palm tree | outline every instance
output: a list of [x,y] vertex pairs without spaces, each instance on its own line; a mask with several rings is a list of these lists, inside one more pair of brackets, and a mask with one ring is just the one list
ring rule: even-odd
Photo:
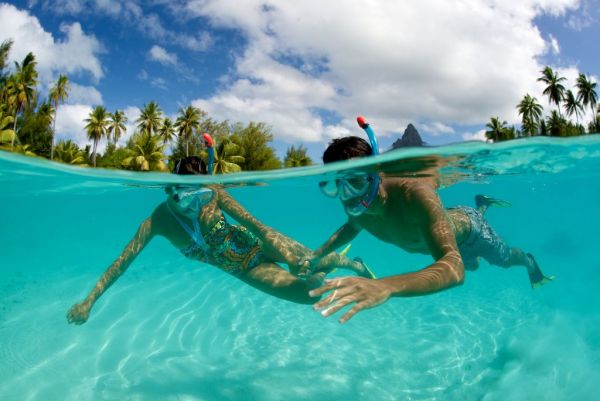
[[522,120],[523,132],[531,136],[535,135],[537,132],[538,125],[541,119],[543,110],[542,106],[538,103],[536,98],[526,94],[522,101],[518,104],[517,108],[520,115],[522,115]]
[[186,147],[186,157],[189,156],[189,142],[193,135],[194,131],[198,129],[200,122],[201,114],[201,110],[192,106],[188,106],[186,109],[180,108],[179,113],[180,114],[176,121],[175,126],[177,128],[180,139],[181,137],[185,141]]
[[548,129],[550,133],[550,136],[563,136],[564,132],[564,127],[566,126],[566,122],[562,116],[554,110],[553,110],[547,122]]
[[239,164],[244,162],[245,158],[240,155],[240,147],[227,138],[223,138],[217,145],[215,149],[214,161],[213,174],[224,174],[238,172],[242,170]]
[[[8,102],[14,111],[13,131],[16,135],[17,114],[23,110],[26,106],[30,106],[33,102],[36,95],[35,88],[37,84],[38,73],[35,68],[36,66],[35,56],[30,51],[21,64],[15,62],[15,73],[9,77],[8,84]],[[14,145],[15,135],[11,144],[11,149]]]
[[579,100],[576,97],[570,88],[566,93],[564,100],[566,114],[571,118],[574,113],[576,116],[577,123],[579,123],[579,117],[583,111],[583,107]]
[[4,104],[0,104],[0,144],[5,143],[14,143],[15,132],[11,127],[13,123],[14,117],[9,114],[6,110],[6,106]]
[[158,135],[164,145],[171,143],[175,137],[175,127],[172,120],[170,118],[166,117],[163,121],[162,125],[158,131]]
[[75,165],[80,165],[85,163],[85,158],[82,151],[79,148],[71,139],[64,141],[59,141],[55,149],[56,156],[56,160],[65,163]]
[[54,145],[56,133],[56,116],[59,103],[64,103],[64,102],[68,96],[70,89],[68,78],[64,75],[60,74],[58,79],[54,86],[50,89],[49,94],[49,99],[53,102],[54,110],[54,114],[52,134],[51,151],[51,160],[55,159],[54,158]]
[[289,149],[288,147],[284,160],[284,167],[294,167],[307,166],[312,165],[312,161],[307,154],[307,149],[301,145],[297,148],[292,145]]
[[14,147],[14,152],[15,152],[28,156],[37,156],[37,154],[31,150],[30,149],[31,146],[28,144],[23,144],[25,145],[19,144]]
[[156,102],[152,101],[144,106],[139,117],[136,122],[138,123],[138,129],[142,132],[148,132],[151,136],[156,133],[161,125],[162,119],[162,111]]
[[593,120],[589,123],[588,128],[588,132],[591,133],[600,133],[600,105],[598,105],[597,112]]
[[115,112],[109,115],[110,121],[109,120],[107,140],[108,138],[109,142],[111,137],[115,146],[122,135],[126,130],[125,124],[128,120],[123,111],[117,109]]
[[141,132],[133,137],[133,148],[129,149],[128,150],[129,157],[125,158],[122,163],[122,166],[126,168],[138,171],[169,171],[168,167],[163,160],[165,156],[163,152],[165,146],[158,143],[159,138],[156,136],[152,136],[145,132]]
[[589,105],[592,111],[593,118],[595,117],[594,113],[598,98],[596,91],[596,83],[587,78],[585,75],[580,73],[578,77],[576,82],[577,94],[577,99],[584,107]]
[[13,40],[9,39],[4,41],[0,44],[0,88],[4,83],[5,78],[4,73],[4,69],[6,68],[8,59],[8,55],[13,44]]
[[496,142],[500,140],[504,137],[504,133],[507,128],[507,121],[500,121],[500,117],[492,117],[489,123],[485,124],[488,129],[485,133],[486,139]]
[[108,118],[109,114],[104,106],[95,106],[91,112],[88,119],[85,119],[86,124],[85,128],[89,139],[94,141],[92,153],[92,163],[95,168],[96,166],[96,154],[98,142],[106,135],[109,122]]
[[550,104],[554,103],[557,106],[559,114],[562,116],[560,108],[560,104],[564,98],[565,86],[560,82],[566,81],[566,77],[559,77],[558,73],[554,73],[554,72],[551,68],[547,66],[541,71],[542,75],[537,81],[541,81],[547,85],[543,92],[543,94],[548,96]]

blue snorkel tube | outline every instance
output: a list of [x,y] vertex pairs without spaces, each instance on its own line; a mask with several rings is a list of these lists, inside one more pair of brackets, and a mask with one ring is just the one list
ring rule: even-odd
[[360,116],[357,117],[357,122],[360,127],[365,131],[369,139],[371,147],[372,147],[372,154],[375,155],[379,154],[379,149],[377,141],[375,134],[369,124],[364,117]]
[[208,169],[209,175],[212,175],[213,173],[214,155],[214,148],[212,147],[211,146],[208,150]]
[[[370,182],[370,186],[368,194],[362,198],[356,206],[352,207],[347,207],[346,210],[351,216],[358,216],[365,212],[368,207],[369,207],[376,197],[378,192],[380,181],[380,176],[376,173],[372,173],[368,175]],[[356,118],[358,125],[364,130],[368,137],[372,150],[372,155],[379,155],[379,148],[375,134],[369,124],[364,117],[360,116]]]

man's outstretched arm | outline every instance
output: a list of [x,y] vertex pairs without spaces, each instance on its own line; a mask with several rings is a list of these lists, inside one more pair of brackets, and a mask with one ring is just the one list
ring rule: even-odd
[[320,247],[314,252],[314,257],[318,258],[328,254],[345,245],[351,241],[360,233],[361,229],[349,221],[343,225]]
[[385,302],[392,296],[414,296],[430,294],[462,283],[464,279],[464,266],[456,242],[451,224],[434,190],[424,186],[415,189],[411,195],[411,211],[421,222],[422,234],[436,262],[419,271],[391,276],[376,280],[371,280],[358,277],[346,277],[327,281],[325,285],[311,292],[311,296],[319,296],[331,290],[329,295],[314,305],[316,310],[322,310],[323,316],[328,316],[338,311],[345,306],[355,304],[340,320],[342,324],[361,310],[371,308]]

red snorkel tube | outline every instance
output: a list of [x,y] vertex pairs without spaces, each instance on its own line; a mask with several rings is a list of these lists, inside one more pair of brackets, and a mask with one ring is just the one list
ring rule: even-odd
[[214,142],[211,136],[207,133],[203,133],[202,135],[204,142],[205,145],[208,149],[208,174],[211,175],[213,174],[214,152]]

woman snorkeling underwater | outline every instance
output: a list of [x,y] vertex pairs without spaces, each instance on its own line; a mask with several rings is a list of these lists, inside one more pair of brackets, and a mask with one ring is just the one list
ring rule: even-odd
[[[313,288],[320,285],[326,274],[336,268],[350,269],[362,276],[373,277],[369,269],[359,260],[351,260],[341,254],[331,253],[320,259],[315,266],[309,266],[315,274],[301,278],[308,270],[308,262],[312,256],[312,251],[296,241],[263,224],[251,215],[225,191],[216,187],[195,189],[170,186],[166,188],[167,200],[157,206],[150,217],[143,221],[132,239],[121,254],[101,276],[94,287],[83,301],[72,306],[67,314],[68,323],[83,324],[88,320],[91,309],[100,296],[123,274],[146,245],[156,236],[163,236],[185,256],[218,267],[250,285],[270,295],[297,303],[310,304],[318,301],[307,293]],[[176,162],[174,174],[207,174],[206,164],[198,157],[187,157]],[[232,225],[225,219],[224,212],[244,225]],[[277,263],[286,263],[291,271],[284,269]]]

